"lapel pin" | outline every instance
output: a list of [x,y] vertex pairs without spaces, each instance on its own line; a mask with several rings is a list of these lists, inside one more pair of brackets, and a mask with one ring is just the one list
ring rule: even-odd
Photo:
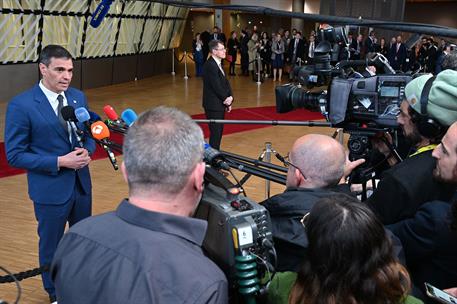
[[76,104],[78,102],[75,100],[73,100],[73,103]]

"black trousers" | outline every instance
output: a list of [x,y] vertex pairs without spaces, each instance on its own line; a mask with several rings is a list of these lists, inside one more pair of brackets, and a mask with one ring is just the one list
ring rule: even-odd
[[[211,147],[215,149],[220,150],[221,141],[223,132],[224,125],[220,124],[210,123],[209,126],[210,135],[209,139],[209,143]],[[225,117],[225,112],[223,111],[214,111],[205,109],[205,114],[208,120],[209,119],[224,119]]]

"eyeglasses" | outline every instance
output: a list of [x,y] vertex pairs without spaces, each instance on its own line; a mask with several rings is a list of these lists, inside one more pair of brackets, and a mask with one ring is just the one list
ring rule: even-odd
[[305,175],[298,166],[293,164],[293,163],[290,162],[290,153],[288,153],[286,157],[284,157],[283,163],[286,168],[289,168],[291,166],[298,170],[302,175],[305,179]]
[[301,219],[300,222],[302,226],[306,229],[306,225],[308,221],[310,213],[311,212],[307,212]]

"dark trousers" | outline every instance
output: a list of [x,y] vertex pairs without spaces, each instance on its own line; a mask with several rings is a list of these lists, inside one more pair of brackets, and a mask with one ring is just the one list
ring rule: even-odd
[[[91,194],[86,194],[82,191],[81,187],[77,184],[72,195],[69,200],[60,205],[48,204],[43,204],[34,202],[34,206],[35,216],[38,222],[39,248],[39,260],[40,266],[46,265],[50,265],[54,256],[58,244],[63,235],[67,221],[70,227],[84,218],[91,216]],[[44,288],[51,296],[55,296],[55,289],[49,271],[42,272],[42,280]],[[59,192],[59,189],[54,190]]]
[[[209,126],[210,135],[209,139],[209,143],[211,147],[215,149],[220,150],[221,141],[223,132],[224,125],[220,124],[210,123]],[[205,114],[208,120],[209,119],[224,119],[225,115],[225,111],[218,111],[206,110],[205,108]]]
[[249,58],[249,56],[247,52],[241,52],[241,69],[243,74],[248,74]]

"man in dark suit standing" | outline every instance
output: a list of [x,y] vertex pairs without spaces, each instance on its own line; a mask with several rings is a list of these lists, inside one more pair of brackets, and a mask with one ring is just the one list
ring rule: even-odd
[[370,31],[369,36],[366,38],[365,43],[365,54],[372,53],[376,51],[376,40],[375,33],[372,29],[372,31]]
[[[224,119],[225,115],[225,111],[230,112],[233,101],[231,86],[225,76],[225,73],[221,65],[221,61],[226,57],[226,50],[222,42],[218,40],[212,40],[209,44],[209,48],[211,56],[208,59],[203,68],[203,106],[207,119]],[[223,130],[223,124],[209,124],[210,135],[209,144],[216,149],[220,149]]]
[[294,39],[292,39],[289,45],[289,53],[290,63],[293,65],[298,64],[296,63],[300,60],[303,64],[304,63],[305,55],[306,42],[302,39],[301,32],[297,31]]
[[405,46],[402,42],[402,38],[399,34],[396,39],[396,43],[392,45],[390,52],[391,55],[389,59],[391,65],[394,70],[402,70],[406,67],[405,64],[406,63],[407,51]]
[[351,44],[350,47],[351,56],[350,57],[351,60],[360,60],[363,49],[363,35],[359,34],[355,40],[353,39]]
[[[6,155],[10,165],[27,170],[29,196],[34,203],[35,216],[38,222],[39,246],[39,260],[41,266],[51,263],[58,244],[64,232],[67,221],[70,226],[91,215],[91,183],[88,165],[91,159],[89,155],[95,151],[95,144],[92,139],[86,138],[84,143],[79,143],[71,127],[63,118],[61,114],[61,108],[68,105],[76,108],[87,107],[86,97],[82,92],[69,86],[72,78],[73,66],[71,54],[63,47],[56,45],[48,45],[41,52],[39,62],[39,69],[42,76],[42,80],[31,89],[15,97],[9,102],[6,113],[5,134]],[[51,302],[55,302],[55,290],[48,271],[42,273],[43,284],[50,297]]]

